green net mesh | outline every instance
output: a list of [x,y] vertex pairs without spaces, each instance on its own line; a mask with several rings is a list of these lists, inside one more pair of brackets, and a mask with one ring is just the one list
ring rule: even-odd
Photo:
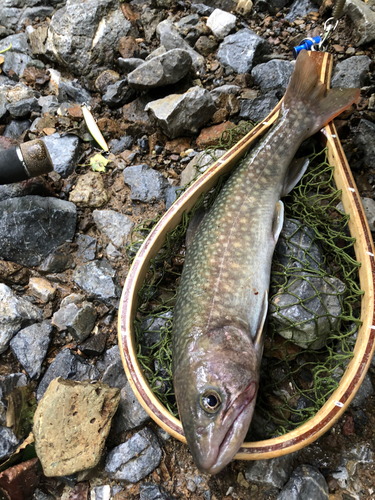
[[[333,177],[334,168],[327,163],[327,150],[310,154],[310,166],[298,186],[284,199],[285,211],[285,222],[274,256],[271,274],[268,323],[256,409],[247,440],[264,439],[283,434],[302,424],[314,415],[337,387],[351,357],[360,320],[360,299],[363,292],[359,289],[358,270],[360,263],[355,260],[353,245],[355,240],[350,235],[348,228],[349,215],[340,210],[340,191],[336,189]],[[185,253],[185,234],[191,218],[202,205],[207,209],[213,203],[226,179],[224,176],[209,193],[201,197],[189,213],[184,213],[180,224],[168,234],[162,248],[150,264],[150,268],[139,294],[139,304],[134,326],[136,335],[138,360],[154,393],[173,415],[178,415],[173,389],[171,345],[171,336],[174,306]],[[196,165],[196,179],[215,158],[217,150],[229,148],[250,130],[253,124],[245,123],[224,134],[219,144],[202,155],[204,160]],[[133,229],[131,242],[127,250],[131,261],[141,244],[158,221],[154,218]]]

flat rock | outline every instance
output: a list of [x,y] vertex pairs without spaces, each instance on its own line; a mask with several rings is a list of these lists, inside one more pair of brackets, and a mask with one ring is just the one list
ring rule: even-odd
[[[103,448],[110,429],[112,418],[116,412],[120,397],[119,391],[99,382],[78,382],[59,378],[52,381],[39,404],[34,417],[34,426],[33,430],[36,452],[41,462],[44,473],[47,477],[68,475],[95,467],[100,460]],[[55,454],[58,448],[59,453]]]
[[115,387],[121,390],[128,383],[125,372],[123,368],[119,347],[118,344],[112,348],[107,350],[104,355],[103,360],[97,361],[97,367],[99,371],[103,372],[102,381],[107,384],[111,387]]
[[150,168],[145,163],[140,165],[136,165],[126,168],[123,173],[125,183],[131,187],[131,199],[146,202],[157,202],[164,199],[166,189],[169,185],[165,177],[159,172]]
[[57,91],[58,103],[64,103],[71,102],[80,104],[87,103],[91,100],[91,96],[89,92],[83,88],[81,84],[77,79],[71,80],[66,80],[59,78],[57,85]]
[[0,460],[8,458],[17,448],[19,442],[12,430],[4,426],[0,426]]
[[54,198],[45,198],[38,196],[26,196],[19,198],[14,198],[0,202],[0,257],[27,266],[38,266],[46,256],[51,253],[62,244],[73,239],[76,225],[76,207],[70,202]]
[[77,258],[85,262],[91,261],[95,259],[96,254],[97,240],[89,235],[85,235],[79,234],[77,237],[76,241],[78,245]]
[[278,89],[283,93],[285,92],[294,69],[294,65],[291,61],[277,60],[271,60],[269,62],[257,65],[252,69],[251,74],[253,76],[255,84],[260,86],[262,92],[266,92]]
[[105,468],[109,476],[113,479],[120,480],[124,480],[132,483],[136,483],[145,477],[159,465],[162,455],[162,451],[156,437],[152,431],[147,428],[144,428],[127,441],[113,449],[108,455]]
[[0,284],[0,354],[6,351],[13,336],[23,328],[38,321],[41,321],[43,317],[43,311],[21,297],[17,297],[9,287],[4,284]]
[[293,454],[283,456],[266,460],[260,460],[252,462],[250,464],[246,469],[244,474],[247,481],[259,484],[272,486],[280,489],[284,486],[291,474],[293,466]]
[[127,381],[125,386],[121,390],[121,395],[118,410],[114,418],[114,431],[120,433],[135,429],[137,427],[142,425],[151,419],[137,399],[128,381]]
[[66,348],[59,352],[48,368],[36,391],[36,396],[38,401],[41,399],[48,387],[51,381],[59,377],[70,380],[83,381],[87,380],[94,381],[98,380],[99,376],[99,373],[96,368],[87,362],[80,356],[72,352],[70,349]]
[[119,287],[115,284],[114,279],[116,275],[116,272],[106,260],[99,261],[96,260],[78,267],[73,274],[73,280],[80,288],[86,292],[91,299],[97,299],[110,302],[119,297]]
[[48,274],[53,273],[60,273],[68,269],[71,269],[75,267],[75,263],[73,257],[70,253],[70,249],[66,245],[62,245],[49,255],[43,260],[38,268],[38,271]]
[[89,172],[81,176],[80,176],[76,185],[70,193],[69,198],[70,201],[80,207],[86,207],[99,208],[109,201],[110,196],[107,190],[105,189],[103,179],[99,172]]
[[369,83],[369,71],[371,60],[367,55],[363,55],[361,56],[353,56],[338,63],[335,68],[331,83],[332,88],[336,87],[347,88],[360,88]]
[[49,320],[41,323],[32,325],[20,331],[10,342],[10,346],[14,354],[32,380],[40,378],[42,364],[47,353],[50,340],[50,335],[52,331],[52,326]]
[[184,77],[189,71],[192,63],[192,59],[188,51],[180,49],[172,49],[157,57],[155,57],[141,65],[135,70],[128,74],[128,82],[131,87],[137,90],[146,90],[175,83]]
[[180,189],[180,186],[168,186],[165,192],[165,205],[167,211],[177,199],[177,190]]
[[78,0],[67,0],[65,6],[54,14],[49,27],[46,48],[46,56],[71,70],[77,75],[88,73],[95,67],[106,65],[106,67],[113,65],[114,53],[118,46],[120,38],[127,35],[131,27],[131,23],[125,18],[116,0],[92,0],[88,2],[82,2]]
[[37,298],[42,302],[46,304],[54,298],[56,293],[56,286],[51,284],[49,281],[43,278],[31,277],[29,281],[29,291],[33,296]]
[[358,46],[369,43],[375,40],[375,12],[371,9],[370,5],[365,3],[361,0],[346,0],[344,10],[344,14],[347,14],[354,24],[354,32],[357,38],[356,42]]
[[280,99],[279,99],[277,91],[272,91],[260,96],[253,99],[245,99],[241,101],[240,107],[240,111],[239,116],[244,119],[254,121],[252,122],[257,123],[265,119],[278,103]]
[[329,496],[328,486],[324,477],[316,468],[310,465],[301,465],[295,469],[288,482],[278,496],[276,500],[305,500],[309,499],[320,500],[328,500]]
[[168,137],[173,138],[185,135],[194,135],[210,119],[216,110],[215,105],[209,91],[197,86],[191,88],[183,94],[172,94],[164,98],[148,103],[145,109],[156,122]]
[[217,54],[217,58],[223,65],[231,67],[236,72],[240,74],[250,72],[253,66],[261,61],[262,56],[269,52],[269,45],[266,41],[247,28],[243,28],[233,35],[228,35],[221,44]]
[[21,136],[23,132],[29,128],[31,124],[31,120],[25,119],[27,120],[13,120],[5,127],[4,136],[4,137],[8,137],[13,139],[17,139]]
[[85,301],[80,304],[71,303],[55,312],[52,318],[53,324],[60,330],[67,330],[76,341],[83,342],[89,336],[94,327],[97,315],[95,307],[90,303]]
[[126,216],[118,212],[111,210],[94,210],[93,215],[94,221],[98,228],[104,235],[108,237],[115,247],[119,248],[124,246],[130,233],[132,226],[132,221]]
[[12,117],[17,118],[21,118],[29,115],[33,112],[39,112],[41,107],[40,106],[37,99],[34,97],[30,97],[32,98],[23,99],[15,103],[8,105],[7,109]]
[[66,135],[61,137],[59,133],[55,133],[43,138],[43,140],[46,145],[51,157],[55,171],[63,178],[67,177],[75,171],[76,163],[79,157],[80,151],[80,141],[78,137],[74,135]]
[[230,32],[235,27],[236,21],[236,16],[220,9],[215,9],[210,15],[207,20],[207,25],[211,30],[216,37],[220,39],[224,39]]
[[15,72],[15,74],[21,77],[28,63],[32,60],[30,47],[28,43],[26,33],[20,33],[18,34],[12,35],[2,39],[0,42],[0,51],[8,48],[10,44],[12,45],[11,49],[6,51],[6,56],[2,65],[2,71],[7,75],[11,70]]
[[357,146],[360,150],[363,156],[364,161],[370,168],[374,168],[375,164],[375,143],[374,138],[375,128],[375,124],[369,121],[370,120],[361,119],[355,137],[355,141]]

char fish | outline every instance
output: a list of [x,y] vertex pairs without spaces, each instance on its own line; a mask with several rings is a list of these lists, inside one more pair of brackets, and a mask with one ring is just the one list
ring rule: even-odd
[[283,204],[280,199],[294,187],[308,167],[306,161],[292,161],[301,143],[316,132],[355,101],[359,95],[359,89],[326,89],[319,79],[316,64],[306,51],[301,51],[283,101],[279,117],[270,131],[250,155],[240,163],[201,222],[188,246],[176,302],[172,338],[174,387],[183,430],[195,462],[201,471],[214,474],[220,471],[237,453],[247,433],[254,409],[259,380],[259,371],[263,348],[263,333],[268,307],[268,293],[272,255],[283,224]]

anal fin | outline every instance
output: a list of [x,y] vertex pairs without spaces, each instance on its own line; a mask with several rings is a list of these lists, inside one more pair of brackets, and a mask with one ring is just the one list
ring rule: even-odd
[[262,348],[263,346],[263,332],[265,324],[267,318],[268,304],[268,291],[266,290],[264,294],[264,298],[263,299],[261,312],[259,318],[258,324],[256,332],[254,339],[254,347],[258,349]]
[[186,231],[185,241],[186,247],[187,248],[190,246],[198,229],[204,218],[207,212],[204,208],[199,208],[195,213],[192,218]]
[[281,231],[283,226],[284,220],[284,205],[283,203],[280,199],[275,205],[275,211],[273,220],[272,231],[273,236],[275,245],[278,240]]
[[287,195],[297,184],[304,174],[309,164],[309,158],[304,158],[294,159],[288,169],[283,188],[282,195],[283,196]]

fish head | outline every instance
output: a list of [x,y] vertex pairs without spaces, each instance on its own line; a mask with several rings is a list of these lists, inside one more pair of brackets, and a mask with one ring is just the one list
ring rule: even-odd
[[259,382],[259,365],[261,356],[245,332],[233,326],[225,326],[211,332],[193,343],[189,353],[190,361],[175,372],[175,392],[185,436],[197,467],[204,473],[216,474],[233,459],[244,441],[253,415]]

